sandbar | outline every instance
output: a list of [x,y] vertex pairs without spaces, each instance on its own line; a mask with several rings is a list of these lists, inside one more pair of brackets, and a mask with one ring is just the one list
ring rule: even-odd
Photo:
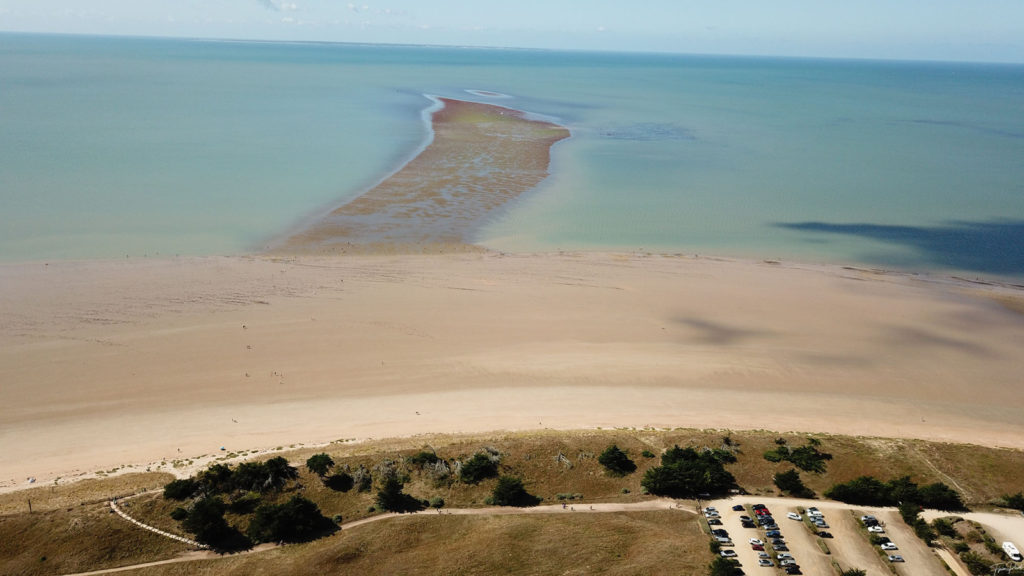
[[430,115],[433,137],[424,150],[394,173],[369,190],[272,246],[272,252],[285,254],[428,253],[481,250],[472,245],[470,235],[503,207],[540,183],[548,174],[551,146],[570,136],[569,130],[556,124],[531,118],[519,110],[468,101],[438,98],[440,106]]

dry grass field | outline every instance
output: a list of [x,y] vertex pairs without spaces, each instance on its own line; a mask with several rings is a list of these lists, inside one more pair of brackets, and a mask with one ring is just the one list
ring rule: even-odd
[[[506,516],[408,516],[351,528],[321,540],[256,554],[146,568],[144,574],[295,574],[325,571],[372,574],[576,574],[702,574],[711,556],[695,515],[669,510],[662,512],[622,512],[597,514]],[[447,460],[463,460],[488,448],[501,454],[500,473],[521,476],[528,490],[549,505],[565,501],[584,510],[589,503],[644,501],[640,483],[644,471],[660,460],[640,455],[646,450],[656,455],[674,445],[719,448],[730,444],[738,459],[727,467],[744,489],[753,494],[776,495],[771,476],[792,465],[769,462],[762,457],[781,437],[794,447],[805,444],[809,436],[760,431],[736,432],[717,430],[630,430],[549,431],[463,436],[423,436],[355,444],[343,442],[284,454],[301,469],[298,482],[266,500],[283,499],[297,492],[317,503],[326,517],[341,515],[345,523],[374,515],[375,492],[334,492],[301,465],[312,453],[328,452],[340,467],[373,469],[388,461],[410,476],[405,492],[423,500],[440,496],[450,508],[482,507],[495,484],[493,478],[476,485],[432,479],[407,462],[408,457],[426,449]],[[122,503],[130,514],[161,529],[181,533],[167,513],[179,504],[163,500],[158,489],[171,478],[165,474],[137,474],[0,495],[0,574],[60,574],[171,558],[186,551],[185,546],[135,528],[109,512],[103,499],[144,490],[151,492]],[[908,440],[815,435],[820,450],[833,454],[825,474],[802,473],[805,484],[819,494],[833,484],[866,474],[884,479],[906,474],[919,483],[942,481],[958,489],[972,507],[983,507],[1002,495],[1024,489],[1024,451]],[[596,457],[612,443],[625,450],[639,466],[636,472],[623,478],[607,475]],[[27,499],[32,499],[34,514],[27,514]]]

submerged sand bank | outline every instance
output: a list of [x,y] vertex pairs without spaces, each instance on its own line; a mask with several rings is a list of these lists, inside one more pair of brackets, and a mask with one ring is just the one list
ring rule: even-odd
[[1020,393],[1024,316],[997,301],[1020,301],[1021,291],[827,267],[637,255],[534,255],[463,254],[446,256],[365,256],[342,258],[246,257],[0,265],[0,484],[9,487],[69,474],[228,450],[355,438],[510,429],[636,426],[757,428],[935,439],[1024,448],[1024,396]]
[[431,120],[434,138],[424,150],[395,173],[364,194],[334,210],[305,229],[289,237],[272,249],[276,253],[297,254],[473,252],[481,250],[470,245],[470,235],[501,207],[537,185],[547,176],[551,146],[570,135],[565,127],[528,118],[523,112],[492,105],[449,99],[437,99],[442,107],[433,112]]

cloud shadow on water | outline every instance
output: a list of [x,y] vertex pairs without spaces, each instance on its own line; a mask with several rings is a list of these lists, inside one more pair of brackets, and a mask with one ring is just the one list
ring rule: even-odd
[[[1024,276],[1024,220],[993,220],[982,222],[952,221],[942,226],[903,226],[857,223],[846,224],[819,222],[777,223],[776,227],[804,232],[848,235],[880,241],[913,249],[917,260],[902,261],[903,265],[955,269],[990,274],[1014,276]],[[866,261],[889,265],[878,257],[866,256]]]

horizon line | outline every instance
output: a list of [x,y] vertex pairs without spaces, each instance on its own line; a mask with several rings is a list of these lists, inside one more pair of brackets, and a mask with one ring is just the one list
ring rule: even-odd
[[532,47],[526,46],[496,46],[465,44],[374,42],[358,41],[295,39],[277,39],[207,36],[191,36],[73,32],[6,30],[0,29],[0,34],[18,35],[153,40],[175,40],[197,42],[211,42],[265,44],[329,45],[348,46],[411,48],[429,48],[564,53],[619,55],[643,55],[673,57],[708,57],[816,61],[939,64],[974,64],[991,66],[1024,67],[1024,61],[1000,61],[968,59],[914,58],[888,58],[857,56],[835,56],[729,52],[693,52],[649,50]]

